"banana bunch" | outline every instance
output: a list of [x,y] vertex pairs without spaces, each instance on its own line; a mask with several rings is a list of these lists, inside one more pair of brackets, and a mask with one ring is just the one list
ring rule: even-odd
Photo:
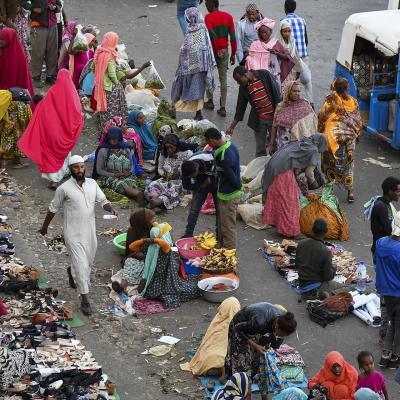
[[206,232],[194,237],[197,243],[196,249],[200,249],[207,250],[213,249],[216,245],[217,241],[213,233]]
[[236,249],[230,249],[223,248],[219,249],[212,249],[209,255],[202,258],[204,262],[203,268],[210,270],[226,269],[230,268],[236,270],[237,266],[237,262]]

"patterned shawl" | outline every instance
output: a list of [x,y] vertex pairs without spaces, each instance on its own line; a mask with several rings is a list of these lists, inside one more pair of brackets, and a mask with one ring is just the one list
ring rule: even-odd
[[290,81],[283,87],[283,101],[279,103],[274,117],[274,126],[292,129],[295,124],[300,120],[304,118],[308,115],[314,112],[309,102],[303,98],[298,99],[300,100],[292,101],[290,98],[290,93],[294,85],[300,83],[297,81]]
[[212,91],[213,91],[215,87],[213,71],[216,66],[215,60],[207,28],[206,27],[203,22],[203,16],[197,7],[192,7],[185,10],[185,17],[189,24],[187,33],[185,35],[184,41],[180,49],[179,64],[176,74],[180,76],[188,75],[203,72],[207,72],[206,87]]

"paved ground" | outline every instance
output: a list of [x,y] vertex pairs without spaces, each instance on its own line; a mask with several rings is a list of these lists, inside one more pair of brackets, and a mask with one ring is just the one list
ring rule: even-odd
[[[194,344],[197,336],[203,334],[217,307],[200,300],[184,305],[176,311],[151,318],[139,319],[128,317],[118,321],[98,314],[86,320],[87,324],[80,331],[84,341],[117,383],[124,399],[152,399],[201,398],[197,382],[189,375],[178,372],[178,361]],[[257,232],[238,223],[241,284],[238,297],[242,305],[260,301],[269,301],[283,304],[295,313],[299,323],[298,336],[289,337],[288,343],[294,345],[301,351],[307,364],[307,372],[310,377],[318,370],[326,353],[333,349],[341,351],[349,361],[355,364],[355,357],[360,350],[370,350],[379,358],[378,331],[367,327],[354,317],[350,316],[324,329],[309,321],[303,304],[299,304],[297,295],[270,269],[256,251],[264,238],[278,239],[272,230]],[[87,1],[69,0],[66,4],[67,15],[83,23],[88,22],[98,25],[103,33],[109,30],[117,31],[137,65],[152,58],[169,87],[177,64],[177,54],[182,38],[175,16],[175,5],[159,0],[141,0]],[[76,302],[75,295],[67,286],[65,268],[69,259],[50,252],[42,245],[43,240],[37,233],[52,195],[34,167],[12,172],[20,184],[30,186],[19,202],[4,201],[5,211],[12,217],[19,232],[17,239],[18,248],[25,251],[20,255],[30,262],[42,265],[51,284],[60,287],[62,297]],[[335,58],[343,24],[347,16],[355,12],[383,9],[387,3],[383,0],[324,1],[302,0],[298,13],[307,18],[316,106],[320,106],[332,79]],[[380,192],[379,185],[386,176],[400,173],[399,155],[371,138],[363,137],[357,149],[356,158],[355,186],[357,201],[352,205],[344,204],[345,192],[337,191],[351,223],[351,237],[344,247],[371,264],[369,224],[363,221],[362,205],[372,195]],[[99,246],[93,278],[93,299],[100,310],[108,304],[106,285],[112,270],[118,269],[119,259],[108,238],[99,237]],[[178,354],[173,359],[163,358],[158,359],[139,354],[154,344],[158,336],[150,332],[150,326],[161,327],[165,332],[183,339],[177,346]],[[243,124],[238,126],[234,142],[239,146],[243,163],[251,161],[254,150],[252,132]],[[230,78],[228,117],[226,121],[211,113],[206,113],[206,117],[213,121],[222,129],[226,128],[233,113],[236,99],[236,87]],[[165,217],[173,225],[175,239],[183,234],[187,210],[179,208]],[[95,147],[97,132],[87,128],[74,152],[83,154],[90,153]],[[105,221],[101,218],[103,213],[99,209],[97,222],[99,231],[116,226],[125,229],[130,209],[124,209],[117,223]],[[280,18],[282,1],[260,2],[264,16]],[[243,2],[233,0],[224,2],[222,8],[233,13],[236,20],[242,14]],[[366,157],[385,157],[384,161],[394,166],[392,170],[368,164],[362,160]],[[391,398],[396,398],[399,391],[391,373],[387,373]],[[213,229],[214,217],[203,217],[198,229]],[[62,220],[60,215],[53,222],[51,234],[60,232]],[[153,4],[157,4],[156,8],[148,8]]]

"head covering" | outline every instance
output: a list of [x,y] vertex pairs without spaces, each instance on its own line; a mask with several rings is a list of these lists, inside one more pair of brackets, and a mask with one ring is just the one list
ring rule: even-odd
[[127,124],[128,128],[134,129],[136,133],[140,135],[141,140],[143,149],[143,156],[144,160],[153,160],[157,147],[157,143],[150,129],[148,124],[146,122],[142,125],[137,124],[137,117],[143,112],[140,110],[134,110],[129,113]]
[[[332,351],[327,354],[324,365],[317,374],[317,375],[312,378],[309,383],[309,389],[318,383],[328,389],[328,397],[334,399],[350,400],[354,399],[355,390],[358,378],[358,374],[355,368],[345,361],[342,355],[336,351]],[[338,364],[342,369],[342,373],[338,376],[331,371],[334,364]]]
[[113,117],[105,123],[104,128],[99,141],[99,145],[103,144],[104,141],[109,129],[114,126],[116,126],[120,128],[123,126],[124,122],[123,118],[119,116],[115,116]]
[[71,21],[70,20],[65,28],[62,38],[62,43],[70,42],[72,40],[75,27],[76,27],[76,21],[72,20]]
[[325,136],[319,133],[315,133],[315,134],[300,141],[287,144],[275,153],[267,163],[262,178],[262,191],[264,201],[269,187],[272,183],[274,178],[278,175],[289,170],[306,168],[311,165],[317,166],[318,169],[321,163],[321,153],[327,150],[327,142]]
[[[121,148],[129,149],[132,147],[124,141],[122,132],[119,127],[114,126],[110,127],[102,144],[98,146],[95,153],[95,157],[92,174],[93,179],[98,179],[97,166],[97,158],[99,150],[103,148],[110,149],[107,156],[107,160],[111,149],[123,149]],[[118,139],[118,142],[115,144],[110,144],[110,140],[114,138]]]
[[400,237],[400,211],[396,213],[392,222],[392,235]]
[[224,387],[224,388],[219,390],[213,395],[212,400],[245,400],[247,394],[251,387],[248,376],[245,373],[241,372],[240,373],[236,373],[229,378]]
[[36,163],[41,173],[54,173],[59,171],[63,165],[64,161],[68,154],[74,147],[79,138],[84,125],[84,119],[80,99],[72,80],[71,76],[67,70],[61,69],[58,73],[56,82],[50,89],[42,101],[38,104],[31,120],[24,134],[18,143],[19,148],[25,155]]
[[307,400],[308,396],[300,389],[295,387],[291,387],[284,390],[278,394],[279,395],[274,396],[272,400]]
[[107,111],[107,106],[106,97],[104,89],[104,77],[110,60],[117,60],[117,53],[116,48],[118,44],[119,38],[118,34],[114,32],[107,32],[104,36],[101,46],[97,48],[94,58],[95,68],[95,80],[94,97],[97,103],[96,111]]
[[[282,19],[275,27],[272,36],[273,38],[285,47],[288,48],[290,55],[292,58],[296,58],[297,50],[297,49],[294,37],[293,32],[292,26],[289,20],[285,19]],[[290,28],[291,29],[291,33],[288,44],[286,43],[282,36],[281,31],[286,28]]]
[[4,42],[4,46],[1,50],[0,55],[0,89],[9,89],[13,87],[19,87],[28,90],[32,98],[34,96],[34,92],[31,77],[29,66],[22,46],[14,29],[8,28],[3,28],[0,32],[0,39]]
[[229,325],[236,313],[240,311],[240,302],[234,297],[229,297],[222,302],[218,308],[217,313],[211,322],[203,339],[193,358],[192,358],[190,362],[180,365],[180,368],[185,371],[190,371],[195,376],[203,375],[208,371],[215,368],[222,368],[224,365],[228,344],[228,335]]
[[153,226],[151,221],[153,221],[156,215],[155,212],[149,209],[144,208],[135,211],[131,214],[130,219],[130,226],[127,232],[126,247],[126,254],[129,255],[129,245],[135,241],[138,240],[150,237],[150,231]]
[[7,121],[9,120],[8,111],[8,109],[11,103],[12,99],[12,95],[10,91],[6,90],[0,90],[0,122],[3,118]]
[[[185,17],[188,22],[188,29],[181,47],[180,51],[178,68],[176,74],[179,76],[191,75],[196,73],[207,72],[206,79],[206,88],[213,91],[215,87],[213,70],[216,66],[214,55],[207,28],[204,24],[203,16],[198,7],[191,7],[185,10]],[[172,101],[177,102],[180,96],[176,95],[172,95]]]
[[378,394],[373,391],[369,388],[359,388],[355,394],[355,400],[382,400],[382,397]]
[[92,41],[97,37],[91,33],[85,33],[84,35],[88,44],[89,45],[90,45]]
[[75,155],[71,156],[68,164],[69,166],[79,163],[84,163],[84,158],[79,155]]
[[275,25],[275,21],[271,19],[267,18],[263,18],[262,20],[257,23],[256,22],[255,29],[258,31],[262,26],[266,26],[267,27],[272,31],[273,31]]
[[288,81],[285,85],[283,89],[283,100],[278,106],[275,113],[274,118],[274,126],[292,129],[297,122],[305,117],[310,114],[315,114],[309,102],[303,98],[300,97],[297,101],[292,101],[290,98],[290,93],[292,89],[296,84],[300,86],[300,81]]
[[246,12],[250,12],[252,11],[259,12],[259,9],[257,5],[253,3],[249,3],[246,7]]
[[177,152],[189,150],[189,145],[186,143],[180,140],[180,138],[175,134],[171,133],[166,135],[163,140],[163,154],[165,157],[168,156],[167,149],[166,151],[165,145],[168,144],[175,146],[177,150]]

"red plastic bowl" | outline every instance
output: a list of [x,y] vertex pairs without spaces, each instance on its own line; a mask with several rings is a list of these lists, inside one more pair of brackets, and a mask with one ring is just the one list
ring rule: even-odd
[[191,260],[194,259],[198,257],[202,257],[210,254],[211,250],[191,250],[191,247],[193,247],[197,245],[197,243],[193,236],[190,238],[183,238],[176,241],[176,246],[181,257],[187,260]]

